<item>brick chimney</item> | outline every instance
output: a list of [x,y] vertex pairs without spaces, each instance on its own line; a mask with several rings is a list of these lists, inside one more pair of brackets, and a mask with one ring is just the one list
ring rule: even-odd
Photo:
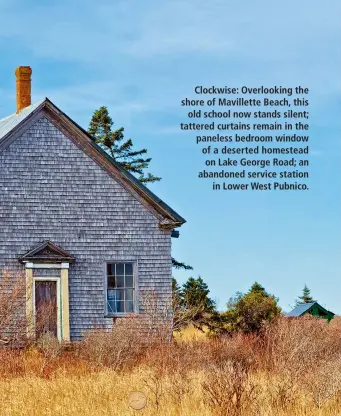
[[23,109],[31,105],[31,79],[32,69],[28,66],[20,66],[15,69],[16,81],[16,108],[17,106],[16,112],[17,114]]

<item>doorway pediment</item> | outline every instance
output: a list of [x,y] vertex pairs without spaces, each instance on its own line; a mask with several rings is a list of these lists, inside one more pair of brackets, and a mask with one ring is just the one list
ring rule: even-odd
[[59,247],[50,241],[48,239],[19,258],[19,261],[23,263],[31,262],[38,263],[71,263],[74,261],[74,257],[69,253],[65,250]]

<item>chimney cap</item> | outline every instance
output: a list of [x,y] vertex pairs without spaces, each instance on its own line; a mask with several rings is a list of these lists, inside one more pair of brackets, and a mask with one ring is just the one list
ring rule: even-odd
[[32,70],[30,66],[18,66],[15,71],[15,75],[26,74],[30,74],[30,75],[32,74]]

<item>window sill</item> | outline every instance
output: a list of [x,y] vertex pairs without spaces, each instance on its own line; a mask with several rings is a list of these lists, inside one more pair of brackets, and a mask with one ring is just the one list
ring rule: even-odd
[[104,315],[104,318],[112,318],[129,317],[133,318],[139,315],[141,315],[137,312],[129,312],[125,313],[113,313]]

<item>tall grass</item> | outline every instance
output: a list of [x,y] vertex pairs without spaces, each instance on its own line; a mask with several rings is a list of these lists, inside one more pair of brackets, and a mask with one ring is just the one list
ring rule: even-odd
[[[322,320],[307,317],[298,319],[281,318],[271,324],[257,337],[238,334],[225,338],[194,337],[191,329],[191,337],[181,336],[170,342],[161,342],[158,336],[145,338],[132,328],[131,322],[123,323],[111,332],[96,331],[87,335],[83,341],[66,350],[47,339],[33,346],[18,350],[0,349],[0,389],[1,415],[129,415],[234,416],[254,415],[269,416],[295,415],[328,416],[341,414],[341,323],[336,319],[330,325]],[[146,409],[133,413],[128,404],[129,393],[134,390],[144,391],[148,399]]]

